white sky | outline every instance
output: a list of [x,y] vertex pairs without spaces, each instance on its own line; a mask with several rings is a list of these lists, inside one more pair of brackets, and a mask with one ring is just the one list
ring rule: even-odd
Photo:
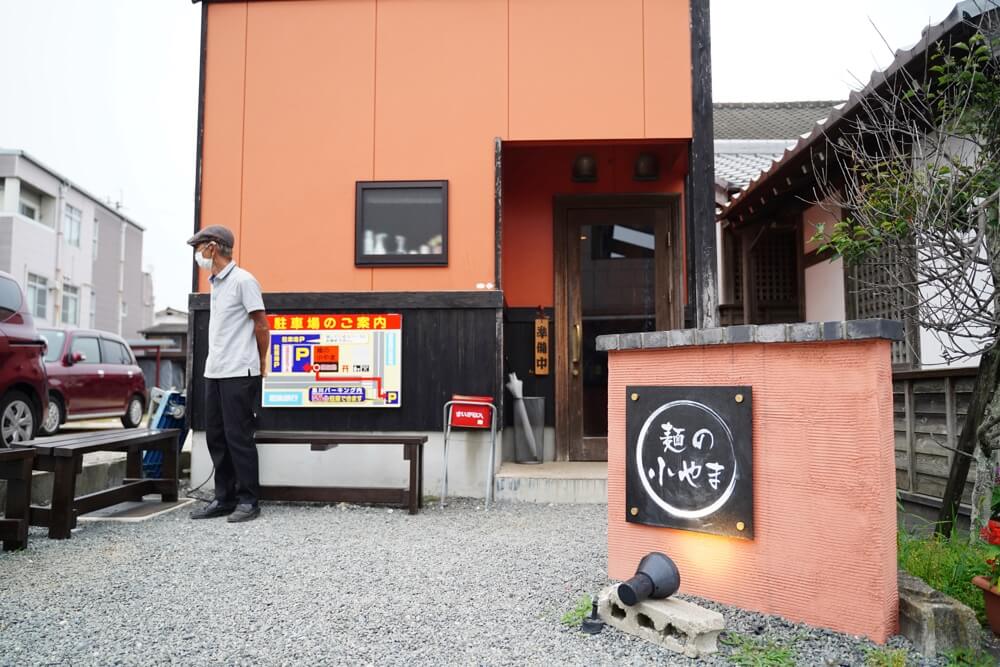
[[[153,270],[156,305],[186,308],[191,272],[191,251],[183,244],[192,231],[200,18],[200,7],[185,0],[0,0],[0,147],[24,150],[95,195],[121,201],[125,213],[146,227],[144,264]],[[948,0],[711,0],[714,94],[717,102],[842,99],[877,67],[884,67],[893,58],[882,37],[895,49],[910,46],[919,39],[921,28],[946,16],[955,3]]]

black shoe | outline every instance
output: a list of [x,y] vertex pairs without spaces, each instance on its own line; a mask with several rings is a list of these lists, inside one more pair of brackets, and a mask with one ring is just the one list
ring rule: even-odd
[[218,500],[214,500],[206,506],[191,512],[190,519],[206,519],[229,515],[233,512],[236,506],[231,504],[222,504]]
[[253,520],[259,516],[260,512],[259,505],[243,504],[239,504],[227,518],[227,522],[233,523]]

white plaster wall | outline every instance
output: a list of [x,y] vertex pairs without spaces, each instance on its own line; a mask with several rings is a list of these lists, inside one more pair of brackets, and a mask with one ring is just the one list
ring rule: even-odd
[[[81,302],[80,307],[81,319],[80,326],[88,326],[87,316],[89,315],[89,291],[93,284],[93,235],[94,205],[92,200],[71,189],[66,192],[65,203],[81,210],[80,248],[70,245],[64,235],[62,244],[60,260],[65,280],[72,285],[80,287]],[[60,215],[59,221],[60,229],[63,229],[65,214],[64,210]]]
[[[410,462],[403,460],[403,446],[369,445],[343,445],[327,451],[312,452],[308,445],[265,445],[257,446],[260,457],[260,476],[262,485],[317,486],[379,486],[403,488],[408,485]],[[469,431],[454,432],[449,438],[448,496],[485,498],[490,445],[489,432]],[[424,496],[440,496],[443,465],[443,435],[439,432],[427,432],[428,440],[424,447]],[[204,431],[192,433],[191,482],[194,487],[211,478],[213,467],[206,447]],[[497,454],[494,470],[499,470],[500,438],[498,433]],[[214,483],[210,480],[201,489],[211,495]]]
[[961,368],[978,366],[980,359],[978,354],[950,363],[945,361],[943,347],[933,333],[921,327],[920,332],[920,360],[922,369],[931,369],[943,367]]
[[49,287],[46,319],[35,318],[36,325],[51,325],[54,311],[53,301],[55,297],[55,231],[45,225],[15,213],[10,219],[12,225],[11,248],[11,273],[25,290],[28,272],[47,278]]
[[823,261],[805,269],[806,317],[806,321],[838,321],[846,319],[846,311],[844,277],[843,260],[839,258],[831,262]]

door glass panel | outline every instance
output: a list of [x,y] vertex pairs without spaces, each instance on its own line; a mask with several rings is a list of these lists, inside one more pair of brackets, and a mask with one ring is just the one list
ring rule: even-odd
[[607,437],[607,353],[596,351],[596,337],[600,335],[655,330],[656,308],[654,248],[654,226],[639,221],[650,220],[646,211],[608,211],[608,223],[580,226],[580,282],[582,317],[582,348],[581,369],[583,388],[583,432],[585,437]]
[[97,338],[87,337],[74,337],[71,347],[71,354],[82,353],[85,358],[79,363],[92,364],[100,364],[101,362],[99,343]]

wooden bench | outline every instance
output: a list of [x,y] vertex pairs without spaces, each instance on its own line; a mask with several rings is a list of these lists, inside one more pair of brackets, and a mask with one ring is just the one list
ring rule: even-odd
[[403,446],[403,459],[409,462],[409,486],[403,489],[379,487],[311,487],[289,486],[261,486],[260,498],[265,500],[333,502],[373,503],[398,505],[408,509],[410,514],[416,514],[423,505],[423,448],[428,436],[403,434],[381,435],[311,431],[256,431],[255,438],[257,444],[309,444],[312,451],[325,451],[341,445],[388,445]]
[[0,478],[7,481],[5,517],[0,518],[0,541],[2,541],[4,551],[20,550],[27,547],[31,490],[32,469],[35,452],[33,448],[18,447],[9,449],[0,447]]
[[[30,525],[49,527],[48,537],[54,539],[68,539],[79,515],[127,501],[141,501],[146,494],[160,494],[163,502],[175,502],[178,498],[178,429],[151,429],[147,430],[119,430],[65,435],[23,443],[34,448],[34,468],[55,473],[51,507],[30,506]],[[102,451],[126,452],[126,478],[120,486],[78,497],[75,496],[76,475],[82,471],[83,454]],[[142,479],[141,457],[144,450],[158,450],[163,452],[163,478]]]

